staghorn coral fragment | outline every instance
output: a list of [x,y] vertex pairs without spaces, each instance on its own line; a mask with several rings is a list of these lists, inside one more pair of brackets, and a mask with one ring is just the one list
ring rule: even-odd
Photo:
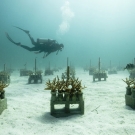
[[46,81],[47,88],[44,89],[47,90],[62,92],[67,92],[71,94],[71,93],[75,93],[82,90],[83,89],[87,87],[84,86],[83,88],[81,85],[81,81],[79,81],[78,77],[77,79],[71,78],[66,79],[68,80],[64,80],[63,77],[61,81],[57,75],[56,79],[55,77],[52,82],[49,80],[48,81],[47,83]]
[[1,80],[0,82],[0,91],[4,91],[2,90],[8,86],[10,85],[5,83],[4,84]]
[[134,82],[134,80],[129,79],[129,81],[126,77],[126,80],[121,79],[128,85],[129,88],[131,84],[132,85]]
[[130,87],[134,89],[135,89],[135,80],[132,84],[134,85],[132,86]]

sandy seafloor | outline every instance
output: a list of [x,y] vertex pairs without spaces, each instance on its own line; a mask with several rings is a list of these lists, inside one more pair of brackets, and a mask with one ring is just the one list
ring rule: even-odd
[[54,73],[54,75],[48,76],[43,76],[43,84],[27,84],[28,80],[27,76],[21,78],[18,71],[14,71],[11,75],[11,82],[9,86],[5,88],[8,107],[0,116],[0,135],[135,135],[135,111],[129,107],[125,105],[125,98],[126,88],[125,90],[126,84],[121,80],[129,77],[129,73],[126,71],[119,71],[118,74],[108,75],[107,81],[93,82],[92,77],[88,72],[84,72],[83,68],[76,68],[76,77],[79,77],[79,80],[82,80],[82,85],[86,85],[84,86],[88,87],[83,90],[84,95],[85,109],[85,115],[79,115],[79,114],[66,117],[56,118],[50,115],[50,99],[51,95],[49,90],[43,90],[46,86],[45,83],[48,79],[52,79],[58,75],[59,77],[66,70],[64,69]]

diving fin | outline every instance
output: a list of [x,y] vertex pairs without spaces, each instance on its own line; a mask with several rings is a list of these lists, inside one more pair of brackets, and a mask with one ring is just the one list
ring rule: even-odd
[[25,30],[19,27],[15,26],[12,27],[15,27],[23,31],[27,34],[29,34],[29,31],[27,30]]
[[14,44],[20,46],[21,46],[21,43],[20,42],[16,42],[12,40],[10,36],[9,36],[7,32],[5,32],[6,36],[8,39],[10,41]]

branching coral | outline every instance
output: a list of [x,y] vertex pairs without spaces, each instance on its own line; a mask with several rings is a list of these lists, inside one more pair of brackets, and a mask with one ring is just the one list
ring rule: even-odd
[[131,87],[131,86],[133,83],[135,88],[135,84],[134,80],[133,80],[126,78],[126,80],[121,79],[129,86],[127,87]]
[[61,82],[58,76],[56,77],[58,78],[53,78],[55,79],[51,82],[49,79],[47,83],[46,81],[47,88],[44,89],[47,90],[62,92],[67,92],[71,94],[72,93],[81,92],[82,90],[83,89],[87,87],[84,86],[83,88],[81,85],[81,81],[79,81],[77,77],[77,79],[70,78],[66,80],[62,79]]
[[133,82],[133,84],[132,88],[135,89],[135,82]]
[[4,91],[2,90],[10,84],[6,84],[1,81],[0,84],[0,91]]

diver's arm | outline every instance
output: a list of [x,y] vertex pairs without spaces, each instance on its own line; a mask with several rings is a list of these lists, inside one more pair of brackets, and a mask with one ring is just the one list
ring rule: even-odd
[[58,49],[56,55],[57,55],[59,51]]
[[51,52],[47,52],[46,55],[44,54],[43,58],[47,57]]

